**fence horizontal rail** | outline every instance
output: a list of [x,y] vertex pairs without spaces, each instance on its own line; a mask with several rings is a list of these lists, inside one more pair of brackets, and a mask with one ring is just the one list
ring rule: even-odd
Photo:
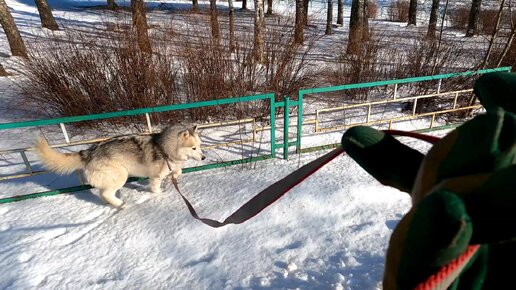
[[199,102],[169,105],[121,111],[86,115],[65,117],[39,120],[7,123],[0,123],[0,130],[28,127],[50,125],[56,125],[62,123],[70,123],[95,120],[138,115],[149,113],[157,113],[176,110],[190,109],[195,108],[221,105],[269,99],[275,98],[273,93],[270,93],[257,95],[222,99],[218,100],[203,101]]
[[493,72],[511,72],[511,67],[503,67],[490,69],[486,69],[474,71],[469,71],[458,73],[452,73],[429,76],[414,77],[401,79],[389,80],[363,83],[324,87],[307,89],[300,90],[299,93],[304,94],[308,94],[330,92],[344,90],[356,89],[388,85],[408,83],[445,79],[455,77],[468,76],[472,76],[478,74],[483,74]]
[[359,125],[370,126],[376,125],[389,124],[389,129],[391,129],[393,122],[399,122],[406,121],[428,117],[432,117],[429,129],[433,128],[433,124],[436,116],[444,114],[482,108],[482,105],[475,105],[471,106],[463,107],[455,109],[448,109],[439,111],[417,114],[419,115],[411,115],[399,117],[378,120],[365,122],[358,122],[349,124],[330,127],[320,128],[320,127],[316,129],[316,132],[327,132],[341,130],[349,128],[353,126]]

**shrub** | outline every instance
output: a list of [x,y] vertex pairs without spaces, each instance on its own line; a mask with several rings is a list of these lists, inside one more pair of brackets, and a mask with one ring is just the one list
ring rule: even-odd
[[[337,85],[364,82],[371,82],[389,79],[396,79],[420,76],[432,75],[454,71],[459,62],[469,56],[467,50],[462,45],[452,41],[443,40],[440,46],[438,42],[427,38],[423,35],[417,35],[409,40],[405,40],[407,48],[402,51],[396,48],[398,42],[385,33],[377,33],[370,30],[370,39],[362,43],[358,55],[341,54],[337,60],[337,64],[327,78],[332,85]],[[352,100],[368,101],[386,97],[386,87],[379,88],[368,88],[346,91],[345,101]],[[398,86],[399,96],[430,94],[437,90],[437,80],[428,82],[421,82]],[[446,81],[441,86],[441,91],[465,88],[472,84],[463,79],[454,81]],[[418,106],[419,110],[428,110],[437,105],[431,102],[421,102]],[[341,93],[338,99],[343,100]],[[387,88],[390,92],[392,94],[392,88]],[[476,64],[471,63],[471,68]]]
[[498,11],[496,10],[481,10],[479,20],[479,32],[483,34],[490,35],[492,35],[494,31],[495,25],[496,27],[496,22]]
[[[233,53],[228,49],[229,45],[228,34],[224,36],[219,46],[211,41],[209,30],[202,26],[193,25],[188,25],[186,34],[176,38],[176,46],[184,93],[189,102],[213,99],[214,95],[222,97],[242,96],[259,93],[275,93],[278,100],[286,96],[295,97],[298,90],[302,87],[313,86],[316,74],[307,56],[312,49],[315,38],[308,35],[306,41],[309,45],[301,46],[293,43],[293,29],[283,31],[273,27],[266,26],[264,51],[265,57],[265,63],[258,63],[253,56],[253,35],[249,33],[241,33],[237,38],[236,49]],[[269,102],[265,101],[258,104],[240,105],[238,109],[232,108],[233,112],[240,117],[247,116],[269,116]],[[213,107],[210,116],[224,114]],[[288,27],[287,23],[279,23],[278,27]],[[197,110],[194,114],[200,114]]]
[[[278,98],[293,96],[303,86],[311,86],[315,75],[307,57],[312,45],[299,46],[293,43],[291,31],[284,31],[285,23],[265,32],[265,63],[257,63],[252,55],[253,39],[251,33],[239,32],[236,51],[232,52],[228,49],[228,34],[226,30],[219,44],[212,42],[209,28],[196,14],[187,20],[187,25],[179,34],[169,27],[150,31],[154,54],[146,54],[139,50],[136,36],[130,25],[115,24],[116,29],[96,32],[92,35],[85,32],[70,32],[65,39],[56,38],[31,49],[31,57],[23,62],[23,72],[27,79],[24,84],[26,93],[22,99],[23,105],[49,117],[82,115],[173,104],[213,100],[262,93],[276,92]],[[151,115],[155,123],[208,121],[215,118],[220,120],[269,115],[269,102],[258,102],[208,107],[180,112],[176,111]],[[136,123],[145,124],[140,116],[127,118],[107,119],[106,124]],[[95,121],[78,124],[85,126],[97,126]]]
[[409,9],[409,1],[405,0],[398,0],[396,1],[391,1],[388,10],[389,19],[390,21],[399,22],[406,22],[408,21]]
[[507,53],[504,59],[502,60],[501,65],[504,66],[512,66],[512,71],[514,72],[516,68],[516,41],[514,40],[513,40]]
[[[481,9],[479,16],[478,25],[479,33],[488,35],[492,34],[495,26],[498,10],[490,9]],[[468,27],[470,9],[466,7],[458,7],[449,11],[447,17],[449,20],[452,28],[464,30]],[[509,13],[505,11],[502,15],[501,25],[503,26],[504,23],[510,23]]]
[[465,30],[467,27],[469,21],[469,17],[470,9],[466,7],[461,6],[454,9],[450,9],[448,12],[447,18],[449,19],[451,27],[456,29]]
[[[23,60],[23,73],[27,79],[23,99],[24,105],[33,108],[36,112],[51,117],[81,115],[140,108],[159,105],[166,105],[180,102],[178,95],[177,70],[171,65],[172,61],[170,54],[161,53],[164,48],[156,45],[158,53],[151,55],[141,52],[138,47],[135,34],[131,29],[124,31],[105,31],[97,32],[92,36],[82,32],[71,33],[64,39],[55,38],[32,48],[28,59]],[[169,113],[153,117],[161,123],[162,118],[177,120],[181,117],[176,113]],[[109,119],[107,123],[120,123],[120,119]],[[135,118],[126,118],[124,122]]]
[[376,19],[378,11],[378,6],[377,1],[369,0],[368,0],[367,7],[368,18]]

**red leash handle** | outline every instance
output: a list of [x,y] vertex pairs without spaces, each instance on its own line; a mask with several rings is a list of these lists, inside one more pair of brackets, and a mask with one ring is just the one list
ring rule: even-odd
[[448,288],[458,276],[480,247],[479,245],[470,245],[464,253],[446,265],[442,267],[439,271],[432,275],[425,281],[416,286],[415,290],[444,290]]

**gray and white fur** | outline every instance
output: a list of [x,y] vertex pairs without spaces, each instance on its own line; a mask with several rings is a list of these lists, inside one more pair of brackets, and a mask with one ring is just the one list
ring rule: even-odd
[[154,194],[161,192],[161,184],[163,179],[171,173],[175,179],[182,173],[183,163],[189,159],[204,160],[205,157],[201,149],[201,141],[196,126],[189,130],[168,127],[160,133],[143,136],[136,135],[132,136],[116,137],[94,145],[87,149],[73,153],[62,153],[52,149],[44,137],[39,137],[36,142],[36,151],[43,164],[51,171],[61,174],[68,174],[81,168],[89,184],[100,190],[100,196],[108,203],[118,208],[123,208],[126,204],[114,194],[125,184],[129,176],[149,177],[151,190]]

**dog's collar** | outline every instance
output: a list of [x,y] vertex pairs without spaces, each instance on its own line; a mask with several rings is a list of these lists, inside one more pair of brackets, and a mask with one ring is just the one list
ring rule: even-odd
[[159,144],[156,144],[156,145],[160,152],[162,156],[163,156],[169,170],[171,172],[173,171],[172,166],[170,163],[170,162],[175,163],[181,162],[182,161],[177,161],[170,157],[165,151]]

